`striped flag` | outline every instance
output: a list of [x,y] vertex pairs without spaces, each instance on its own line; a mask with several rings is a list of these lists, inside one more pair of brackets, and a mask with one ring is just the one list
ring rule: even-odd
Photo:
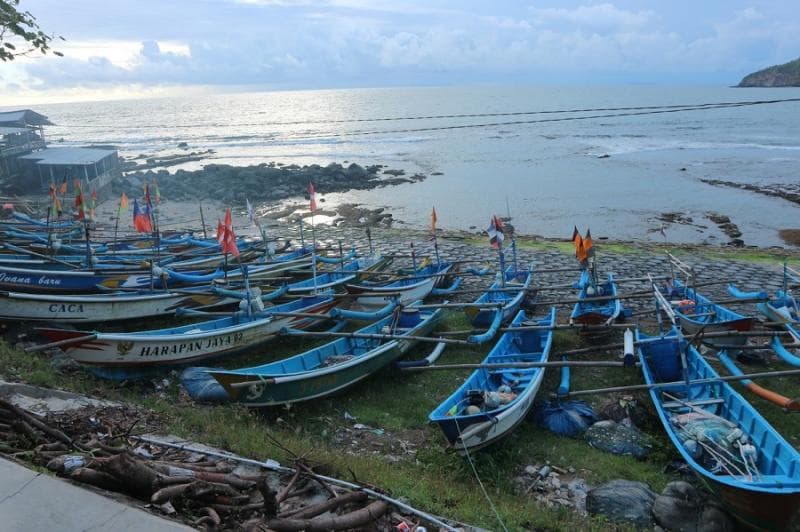
[[119,202],[118,213],[118,219],[128,210],[129,206],[129,200],[125,192],[123,192]]
[[504,241],[503,222],[495,215],[493,215],[490,221],[490,225],[487,229],[487,233],[490,239],[490,245],[492,248],[500,250]]

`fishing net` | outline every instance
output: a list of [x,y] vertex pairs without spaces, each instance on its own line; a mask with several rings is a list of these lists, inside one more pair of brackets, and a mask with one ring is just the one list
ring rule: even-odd
[[637,458],[644,458],[651,452],[651,445],[647,436],[632,425],[629,419],[619,423],[612,420],[599,421],[588,428],[584,434],[584,438],[593,447],[618,455],[631,455]]
[[535,422],[546,429],[562,436],[571,437],[577,437],[588,429],[591,425],[600,419],[589,404],[581,401],[546,401],[535,404],[533,413]]
[[230,397],[225,390],[207,371],[221,368],[195,367],[188,367],[181,373],[180,378],[181,383],[189,395],[195,400],[199,402],[209,402],[209,403],[230,401]]
[[674,415],[671,420],[676,427],[676,434],[683,444],[687,452],[699,463],[714,474],[749,475],[755,470],[755,449],[749,442],[749,438],[737,427],[732,427],[723,419],[702,414],[698,412]]

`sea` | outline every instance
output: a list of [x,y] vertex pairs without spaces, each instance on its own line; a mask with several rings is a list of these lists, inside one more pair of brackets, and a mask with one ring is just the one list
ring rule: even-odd
[[[114,144],[123,156],[137,157],[214,150],[206,159],[168,168],[196,169],[210,163],[245,165],[274,162],[288,164],[376,164],[428,176],[422,182],[344,193],[317,192],[329,206],[348,202],[389,209],[399,224],[421,228],[429,225],[432,207],[436,209],[439,228],[483,231],[493,214],[508,216],[519,233],[568,238],[576,225],[582,232],[590,228],[594,238],[721,244],[730,241],[708,217],[711,212],[728,216],[739,229],[745,245],[782,246],[779,229],[800,228],[800,206],[783,199],[703,183],[702,178],[765,185],[796,185],[800,179],[800,102],[722,107],[718,103],[799,98],[800,88],[748,89],[721,87],[629,86],[597,87],[484,86],[383,88],[229,93],[169,98],[42,105],[35,108],[57,124],[45,130],[52,145]],[[662,213],[679,213],[684,223],[663,223]]]

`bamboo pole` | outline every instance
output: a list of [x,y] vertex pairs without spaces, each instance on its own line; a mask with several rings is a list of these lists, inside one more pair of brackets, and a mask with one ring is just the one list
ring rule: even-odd
[[49,343],[45,344],[41,344],[24,348],[24,352],[28,353],[45,351],[45,350],[57,347],[62,347],[85,342],[91,341],[97,338],[98,334],[90,334]]
[[367,339],[392,340],[409,340],[434,343],[444,343],[456,345],[466,345],[475,346],[477,344],[462,340],[450,339],[435,337],[408,335],[385,334],[369,333],[343,332],[306,331],[288,330],[282,333],[291,336],[322,337],[366,338]]
[[[570,396],[577,396],[620,392],[666,388],[680,386],[687,386],[687,381],[672,381],[670,382],[622,386],[574,391],[567,394]],[[769,372],[761,372],[741,375],[723,376],[688,381],[688,385],[692,386],[698,385],[758,378],[767,378],[800,375],[800,369]],[[556,398],[554,393],[550,396]]]
[[480,369],[525,369],[538,368],[561,367],[625,367],[623,361],[564,361],[530,362],[519,362],[474,364],[466,363],[458,364],[436,365],[410,367],[402,368],[406,371],[445,370]]

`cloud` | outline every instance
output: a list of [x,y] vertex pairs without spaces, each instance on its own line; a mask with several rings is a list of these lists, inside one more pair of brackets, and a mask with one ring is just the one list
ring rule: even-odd
[[299,88],[404,84],[465,83],[476,81],[551,83],[574,82],[594,83],[639,81],[732,83],[749,70],[786,60],[797,54],[798,17],[745,6],[733,12],[703,12],[703,23],[695,21],[692,32],[684,31],[685,14],[658,2],[636,2],[636,9],[627,9],[619,2],[542,5],[486,4],[477,0],[463,0],[457,9],[443,0],[407,2],[352,0],[229,0],[226,4],[183,0],[154,4],[151,10],[142,10],[139,1],[120,0],[108,9],[126,25],[102,17],[94,22],[94,33],[84,28],[92,0],[75,0],[77,13],[65,21],[93,39],[69,39],[62,49],[68,57],[26,60],[0,73],[0,97],[21,86],[35,89],[115,86],[224,85],[257,85],[262,87]]

